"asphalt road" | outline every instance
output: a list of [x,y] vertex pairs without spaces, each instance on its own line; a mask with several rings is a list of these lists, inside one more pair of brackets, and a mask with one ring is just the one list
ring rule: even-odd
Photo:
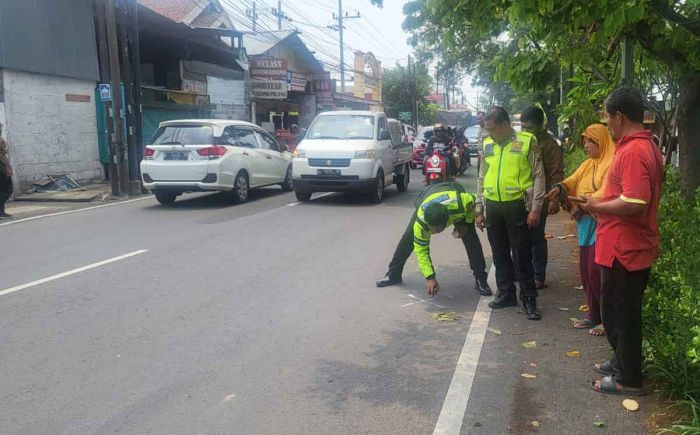
[[[301,205],[277,188],[254,192],[249,203],[233,207],[218,195],[199,195],[180,198],[173,207],[162,207],[152,199],[0,227],[0,243],[4,251],[0,269],[0,292],[71,270],[75,273],[0,295],[0,432],[9,434],[172,433],[192,434],[431,433],[439,415],[478,300],[461,244],[446,233],[435,239],[432,250],[442,287],[440,297],[427,305],[423,300],[423,280],[413,258],[409,261],[402,286],[378,291],[373,282],[382,276],[393,249],[412,212],[412,202],[421,187],[416,172],[408,193],[398,193],[393,186],[380,206],[348,195],[327,195]],[[435,321],[430,312],[456,310],[463,318],[451,323]],[[127,254],[132,256],[84,270],[74,270]],[[463,181],[472,186],[473,175]]]

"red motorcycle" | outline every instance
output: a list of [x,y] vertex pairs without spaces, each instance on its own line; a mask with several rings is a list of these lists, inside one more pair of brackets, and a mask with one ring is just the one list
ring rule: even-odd
[[[442,183],[448,181],[452,181],[455,179],[449,173],[447,160],[444,155],[445,149],[435,149],[432,155],[426,159],[424,168],[425,180],[425,184],[428,185],[436,183]],[[452,148],[446,148],[447,152],[452,152]]]

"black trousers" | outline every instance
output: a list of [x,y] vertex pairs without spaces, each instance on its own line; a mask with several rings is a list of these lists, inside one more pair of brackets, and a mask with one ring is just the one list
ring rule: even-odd
[[4,175],[0,175],[0,214],[4,213],[6,201],[9,199],[13,191],[13,186],[11,177]]
[[602,318],[608,340],[614,351],[613,365],[616,369],[616,381],[625,386],[635,388],[642,388],[642,306],[643,294],[649,279],[650,269],[630,272],[616,260],[611,268],[601,266],[602,298]]
[[[470,266],[475,278],[479,280],[487,280],[487,274],[485,270],[486,265],[484,256],[480,241],[476,232],[474,224],[468,225],[466,234],[462,237],[462,241],[466,250]],[[396,278],[400,278],[402,274],[405,263],[413,251],[414,241],[413,227],[417,216],[414,213],[409,223],[396,248],[392,259],[389,265],[388,277]]]
[[537,292],[535,286],[532,259],[532,236],[527,224],[527,212],[524,201],[521,199],[516,201],[500,202],[485,200],[485,221],[488,236],[492,249],[493,260],[496,270],[496,279],[499,294],[516,293],[515,280],[520,283],[520,298],[537,297]]

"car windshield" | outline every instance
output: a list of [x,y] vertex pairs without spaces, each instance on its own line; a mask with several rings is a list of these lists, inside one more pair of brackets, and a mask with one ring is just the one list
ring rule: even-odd
[[213,144],[213,130],[211,126],[201,125],[179,125],[177,126],[167,126],[159,128],[153,137],[151,143],[154,145],[167,145],[174,144],[179,145],[202,144]]
[[480,131],[481,127],[477,126],[472,126],[465,129],[464,136],[467,138],[478,138]]
[[330,115],[328,116],[319,116],[312,124],[306,136],[306,139],[372,139],[374,136],[374,117],[366,115]]

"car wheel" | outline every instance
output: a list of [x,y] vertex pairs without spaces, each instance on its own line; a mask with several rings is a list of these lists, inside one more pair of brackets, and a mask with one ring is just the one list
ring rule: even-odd
[[384,187],[385,189],[384,180],[384,175],[382,170],[380,169],[378,173],[376,178],[375,187],[370,194],[370,198],[372,202],[376,203],[380,203],[383,199],[384,195]]
[[175,202],[177,195],[178,197],[177,193],[164,191],[157,191],[156,189],[155,194],[156,200],[161,204],[166,205],[171,204]]
[[231,194],[232,198],[235,203],[242,203],[247,201],[249,193],[249,181],[247,173],[241,170],[237,175]]
[[410,168],[407,164],[402,175],[397,177],[397,188],[399,192],[404,192],[408,189],[408,185],[410,180]]
[[291,192],[294,188],[292,174],[292,166],[290,165],[287,170],[286,176],[284,181],[281,185],[283,191],[287,192]]
[[302,202],[306,202],[310,200],[313,192],[300,190],[299,189],[295,189],[295,195],[298,201]]

